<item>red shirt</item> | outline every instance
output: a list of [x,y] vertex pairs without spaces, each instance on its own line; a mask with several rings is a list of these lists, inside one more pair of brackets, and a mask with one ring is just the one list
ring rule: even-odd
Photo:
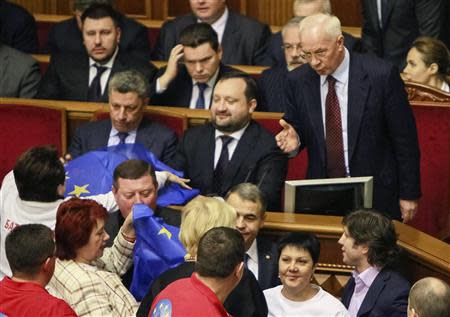
[[12,280],[8,277],[4,277],[2,281],[0,281],[0,312],[9,317],[20,316],[39,316],[46,317],[50,316],[54,317],[63,316],[78,316],[66,302],[51,295],[41,286],[35,283],[27,282],[17,282]]
[[162,291],[158,295],[153,302],[152,307],[149,313],[149,317],[165,316],[172,317],[176,317],[180,316],[187,317],[232,317],[225,309],[213,291],[199,280],[194,272],[190,278],[180,279],[170,284]]

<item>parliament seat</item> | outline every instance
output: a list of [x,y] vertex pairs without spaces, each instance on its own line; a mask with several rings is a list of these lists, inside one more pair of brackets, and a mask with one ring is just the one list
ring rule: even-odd
[[54,145],[60,154],[66,153],[66,110],[63,108],[44,105],[33,105],[21,104],[20,99],[4,98],[0,98],[0,124],[1,128],[0,133],[0,184],[5,175],[12,169],[19,155],[31,147],[41,145]]

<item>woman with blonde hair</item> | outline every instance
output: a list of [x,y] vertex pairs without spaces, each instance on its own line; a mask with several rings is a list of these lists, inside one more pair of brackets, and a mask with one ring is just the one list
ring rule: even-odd
[[407,55],[407,64],[403,71],[405,80],[420,83],[450,93],[448,78],[450,70],[450,57],[448,49],[444,43],[436,39],[429,37],[419,37],[413,42],[412,46]]
[[[210,229],[216,227],[227,227],[236,228],[237,212],[229,205],[222,200],[210,197],[198,196],[186,205],[182,210],[182,217],[180,229],[180,240],[187,250],[184,263],[175,268],[169,270],[160,275],[152,284],[149,291],[143,299],[137,313],[137,317],[143,316],[148,317],[153,299],[168,285],[178,279],[190,277],[194,270],[194,265],[196,257],[198,244],[202,236]],[[237,286],[228,297],[224,304],[227,311],[234,317],[246,316],[267,316],[267,306],[262,292],[257,281],[251,272],[245,269],[243,277]]]

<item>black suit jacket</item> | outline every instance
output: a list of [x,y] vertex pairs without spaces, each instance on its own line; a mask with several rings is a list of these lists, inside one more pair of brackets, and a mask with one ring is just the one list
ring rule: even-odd
[[259,285],[263,290],[274,287],[280,284],[278,268],[278,254],[277,245],[273,242],[267,239],[261,237],[257,237],[258,264],[258,281]]
[[442,23],[446,11],[444,5],[446,0],[392,0],[388,1],[388,14],[382,29],[379,25],[377,6],[377,1],[369,0],[362,0],[363,21],[362,36],[362,43],[364,49],[377,55],[391,62],[396,65],[405,65],[405,59],[408,51],[412,43],[418,36],[422,35],[436,37],[440,36]]
[[[86,51],[83,43],[82,34],[77,24],[75,17],[73,18],[60,22],[52,26],[49,32],[48,39],[47,48],[51,55],[58,53],[82,53]],[[150,49],[148,37],[148,32],[145,26],[134,20],[121,15],[119,17],[119,26],[121,30],[121,36],[119,44],[120,49],[124,52],[131,53],[139,53],[149,59]]]
[[285,112],[285,104],[286,106],[285,96],[287,77],[288,71],[286,66],[275,66],[270,68],[263,71],[261,75],[257,79],[258,91],[259,93],[257,109],[258,111],[275,112]]
[[[230,11],[226,24],[222,40],[223,54],[222,61],[224,64],[243,65],[267,65],[265,52],[271,32],[268,26],[257,21],[234,12]],[[168,60],[172,48],[179,43],[180,34],[182,30],[188,26],[197,22],[196,17],[192,14],[188,14],[169,21],[166,21],[162,27],[152,54],[152,60]]]
[[[282,48],[283,43],[282,36],[281,32],[277,32],[271,36],[268,43],[267,51],[267,59],[270,65],[275,66],[279,66],[286,67],[286,62],[283,49]],[[357,52],[361,52],[361,43],[360,39],[353,37],[350,33],[343,32],[344,40],[344,44],[346,48],[350,51]]]
[[[260,188],[264,194],[268,203],[268,210],[280,210],[281,191],[287,171],[287,157],[278,149],[273,135],[261,127],[258,123],[251,121],[240,140],[228,165],[222,181],[222,187],[219,193],[214,193],[224,197],[231,187],[246,181],[257,184],[261,182]],[[194,188],[198,188],[203,195],[212,194],[214,190],[213,182],[215,141],[215,128],[209,122],[208,124],[188,129],[178,146],[173,165],[174,168],[185,172],[185,177],[191,179],[190,185]]]
[[[70,100],[77,101],[88,101],[89,75],[89,57],[85,52],[78,54],[56,54],[51,57],[50,64],[46,73],[41,82],[38,93],[37,98],[42,99]],[[157,71],[156,67],[147,60],[135,55],[124,53],[119,50],[111,70],[110,77],[118,72],[133,69],[139,71],[152,83]],[[108,102],[108,87],[106,87],[102,96],[101,101]]]
[[[373,199],[373,207],[390,214],[394,219],[400,219],[399,198],[412,200],[420,198],[420,156],[415,122],[405,89],[397,68],[373,56],[355,54],[350,54],[348,93],[348,152],[350,172],[351,176],[374,176]],[[300,137],[301,147],[306,147],[308,151],[307,178],[327,178],[326,148],[322,115],[320,91],[320,76],[308,65],[304,65],[288,74],[287,106],[285,119],[293,124]]]
[[[177,138],[174,132],[168,128],[156,122],[143,118],[137,130],[136,143],[141,143],[160,160],[167,164],[171,160],[174,155],[176,150]],[[74,158],[92,150],[107,146],[112,125],[110,119],[103,120],[86,123],[77,129],[68,151]]]
[[[410,288],[409,282],[397,272],[386,269],[383,269],[377,276],[370,287],[357,313],[357,317],[383,316],[396,317],[405,317],[407,314],[408,296]],[[348,308],[355,288],[355,279],[352,277],[344,288],[342,298],[342,302],[346,308]]]
[[[264,295],[255,278],[251,272],[245,269],[241,280],[224,302],[225,309],[234,317],[267,317],[268,310]],[[158,277],[152,284],[148,292],[143,299],[136,315],[138,317],[145,317],[149,316],[149,312],[154,298],[167,286],[178,279],[190,277],[194,271],[194,262],[185,262],[176,267],[165,272]]]
[[38,42],[36,22],[33,16],[26,10],[22,7],[11,2],[0,0],[0,42],[21,51],[28,53],[38,53]]
[[[185,107],[189,108],[192,94],[193,86],[192,79],[184,65],[180,65],[177,75],[171,83],[170,83],[165,91],[159,94],[156,93],[156,79],[153,83],[151,89],[152,92],[150,102],[151,105],[166,106]],[[219,73],[216,82],[218,81],[223,74],[234,70],[233,68],[220,64],[219,69]],[[160,69],[157,76],[158,78],[163,75],[167,67],[163,67],[165,68]]]

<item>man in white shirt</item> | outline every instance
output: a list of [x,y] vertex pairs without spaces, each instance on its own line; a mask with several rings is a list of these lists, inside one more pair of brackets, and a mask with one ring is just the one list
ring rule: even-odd
[[222,76],[214,88],[212,104],[210,110],[211,122],[204,125],[188,129],[178,147],[174,160],[173,167],[185,172],[185,177],[191,179],[191,186],[199,189],[203,195],[214,194],[224,197],[231,187],[240,183],[249,182],[258,184],[267,199],[269,210],[279,210],[281,190],[286,175],[287,165],[287,157],[277,147],[272,135],[250,118],[257,105],[256,100],[257,96],[256,83],[250,76],[237,72],[228,72]]
[[265,217],[266,203],[262,193],[256,185],[249,183],[241,183],[230,189],[225,198],[226,202],[232,206],[236,211],[238,216],[237,219],[236,228],[242,235],[244,239],[246,251],[245,264],[257,279],[262,290],[274,287],[280,283],[278,276],[278,251],[275,243],[258,235],[259,231],[263,228]]
[[192,24],[202,22],[209,23],[217,33],[219,41],[223,48],[223,60],[224,64],[238,65],[267,65],[265,53],[267,45],[271,32],[268,26],[250,18],[228,10],[225,0],[189,0],[190,6],[192,12],[188,14],[169,21],[165,22],[160,31],[158,39],[153,51],[152,60],[168,60],[172,50],[179,42],[181,31],[186,27]]
[[188,107],[192,109],[209,109],[211,102],[213,89],[216,83],[224,73],[231,71],[233,68],[226,66],[221,63],[223,50],[219,43],[217,34],[209,24],[205,23],[196,23],[187,27],[181,32],[179,44],[172,49],[167,66],[161,69],[158,73],[158,78],[152,87],[152,93],[151,104],[161,106],[167,106]]

